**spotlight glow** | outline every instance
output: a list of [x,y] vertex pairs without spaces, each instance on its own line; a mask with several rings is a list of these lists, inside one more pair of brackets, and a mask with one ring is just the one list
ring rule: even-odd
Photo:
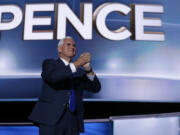
[[0,74],[5,74],[9,72],[15,68],[16,64],[14,57],[10,51],[4,50],[0,50]]
[[122,67],[122,62],[123,64],[125,63],[121,60],[123,59],[117,58],[119,59],[115,58],[110,59],[107,63],[107,66],[112,70],[117,70]]
[[5,69],[6,67],[6,63],[4,61],[0,61],[0,69]]

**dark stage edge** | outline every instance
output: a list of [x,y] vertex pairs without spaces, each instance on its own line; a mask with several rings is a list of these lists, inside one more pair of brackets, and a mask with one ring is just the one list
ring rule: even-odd
[[[125,117],[142,116],[142,115],[146,117],[146,115],[155,115],[162,114],[160,115],[167,114],[167,117],[169,113],[172,115],[179,115],[180,113],[180,103],[168,103],[162,102],[164,103],[152,102],[119,102],[99,101],[84,101],[84,106],[85,110],[84,117],[85,120],[90,122],[94,120],[101,121],[107,121],[112,117],[116,116]],[[31,125],[31,121],[28,120],[28,117],[32,110],[36,102],[35,101],[31,101],[25,102],[26,101],[21,102],[17,101],[15,102],[5,101],[1,101],[0,104],[0,123],[30,123]]]

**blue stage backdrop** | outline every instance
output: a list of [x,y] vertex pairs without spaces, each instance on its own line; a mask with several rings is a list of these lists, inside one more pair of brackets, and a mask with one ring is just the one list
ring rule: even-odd
[[[90,52],[92,55],[92,67],[100,79],[102,87],[101,93],[96,94],[84,93],[84,100],[91,100],[116,101],[169,102],[180,102],[180,45],[179,47],[180,39],[180,18],[178,14],[180,10],[179,6],[180,2],[179,0],[113,0],[90,0],[86,1],[74,0],[1,0],[0,5],[7,5],[14,4],[20,7],[24,15],[25,4],[32,3],[51,3],[66,2],[76,14],[79,18],[80,10],[80,2],[89,2],[93,4],[93,11],[100,5],[106,2],[115,2],[122,3],[128,6],[133,3],[146,4],[161,4],[164,8],[164,13],[158,14],[145,13],[145,17],[156,17],[162,19],[162,27],[145,27],[145,30],[150,31],[162,31],[165,35],[165,41],[140,41],[128,39],[116,41],[109,40],[102,37],[93,29],[93,33],[92,40],[83,40],[70,24],[67,25],[67,35],[71,36],[75,39],[77,46],[77,56],[73,59],[77,59],[83,52]],[[36,100],[40,94],[42,81],[40,77],[42,61],[47,58],[58,58],[57,51],[57,46],[58,40],[23,40],[24,18],[23,20],[17,28],[10,30],[1,31],[0,48],[0,100]],[[114,30],[122,26],[126,26],[130,31],[130,12],[128,15],[124,16],[116,12],[111,12],[106,19],[106,24],[109,29]],[[52,19],[51,25],[47,26],[36,26],[32,29],[45,30],[54,30],[55,24],[55,12],[36,12],[33,16],[50,16]],[[4,13],[2,16],[1,21],[7,21],[13,18],[12,14]]]

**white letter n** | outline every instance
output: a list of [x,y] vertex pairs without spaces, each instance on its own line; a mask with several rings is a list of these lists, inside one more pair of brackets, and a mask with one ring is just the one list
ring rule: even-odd
[[[66,35],[66,25],[67,19],[70,22],[75,29],[80,35],[83,39],[92,39],[92,4],[88,3],[82,3],[82,5],[81,9],[85,9],[81,12],[81,20],[77,17],[66,3],[61,3],[59,4],[58,5],[58,9],[57,14],[58,12],[57,29],[57,39],[61,39],[65,37]],[[83,21],[83,23],[81,22],[82,21]]]

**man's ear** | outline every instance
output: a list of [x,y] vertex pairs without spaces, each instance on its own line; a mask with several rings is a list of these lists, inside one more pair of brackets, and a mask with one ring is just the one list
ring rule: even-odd
[[57,48],[59,53],[63,52],[62,51],[62,46],[60,46]]

